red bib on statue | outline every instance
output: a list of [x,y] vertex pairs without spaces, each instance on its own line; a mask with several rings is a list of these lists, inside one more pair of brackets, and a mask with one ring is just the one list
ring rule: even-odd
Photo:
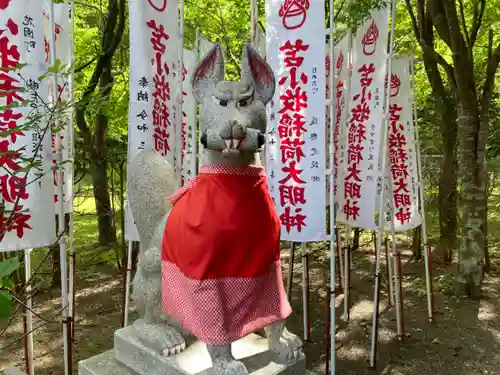
[[162,246],[163,309],[203,342],[216,345],[228,344],[248,334],[287,317],[291,312],[282,281],[280,261],[280,222],[269,194],[265,174],[261,167],[218,165],[201,168],[200,175],[170,198],[174,205],[167,220]]

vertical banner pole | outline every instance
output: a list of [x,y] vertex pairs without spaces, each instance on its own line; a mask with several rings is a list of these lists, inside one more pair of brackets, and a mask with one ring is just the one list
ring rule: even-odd
[[342,266],[343,264],[341,254],[340,236],[339,234],[340,230],[339,230],[338,226],[335,226],[335,248],[336,254],[335,259],[336,265],[336,269],[338,285],[339,289],[342,290],[343,286],[343,279],[342,275],[343,273]]
[[330,106],[330,123],[328,124],[330,128],[330,135],[328,151],[330,162],[329,178],[330,186],[329,196],[330,206],[329,218],[330,226],[329,230],[330,234],[330,298],[330,317],[329,321],[330,339],[330,374],[334,375],[336,371],[335,335],[336,331],[335,300],[336,300],[335,283],[336,274],[335,269],[335,205],[334,187],[335,183],[334,176],[334,136],[335,100],[336,96],[335,81],[335,64],[334,41],[335,31],[334,8],[334,0],[329,0],[329,20],[330,30],[329,39],[330,67],[329,83],[330,91],[329,96],[331,101]]
[[[60,137],[56,135],[55,140],[55,156],[57,167],[56,173],[57,179],[57,191],[59,198],[56,204],[56,212],[58,216],[59,237],[60,259],[61,287],[61,300],[64,348],[64,374],[69,375],[71,371],[71,364],[69,363],[70,353],[68,318],[67,258],[66,249],[66,232],[63,195],[63,179],[62,154],[62,143]],[[56,61],[54,11],[54,1],[50,0],[49,7],[50,41],[50,63],[53,67]],[[58,91],[58,75],[56,71],[53,75],[52,88],[52,107],[54,111],[57,105]],[[56,128],[60,129],[60,118],[56,116]]]
[[301,243],[302,262],[303,274],[302,280],[303,298],[303,313],[304,335],[304,341],[308,342],[311,340],[310,335],[310,320],[309,297],[309,255],[307,247],[307,243]]
[[[198,172],[198,164],[197,160],[198,156],[198,152],[197,129],[197,123],[196,121],[193,125],[192,123],[191,132],[192,151],[191,156],[191,166],[194,170],[193,175],[197,176]],[[196,63],[200,60],[200,31],[198,27],[196,30],[195,51],[196,59]],[[196,105],[195,108],[196,111]]]
[[384,236],[384,248],[385,252],[386,268],[386,274],[388,282],[387,284],[388,288],[388,297],[389,295],[388,302],[389,306],[394,306],[394,284],[393,286],[394,281],[392,263],[392,257],[389,252],[388,247],[388,238]]
[[[381,266],[380,261],[383,234],[384,230],[384,180],[387,163],[388,152],[387,147],[387,142],[388,114],[390,98],[390,91],[388,88],[386,92],[384,112],[384,117],[382,127],[381,148],[382,152],[381,157],[381,166],[379,175],[381,179],[382,189],[379,199],[378,206],[379,219],[377,233],[375,276],[374,300],[372,322],[372,332],[370,354],[370,367],[376,368],[376,354],[378,343],[378,328],[379,318]],[[389,55],[387,61],[387,76],[391,77],[392,60],[396,9],[395,0],[391,0],[391,27],[389,43]]]
[[179,0],[179,15],[180,13],[179,22],[179,70],[179,84],[177,102],[177,112],[179,115],[176,119],[177,123],[175,124],[176,128],[176,148],[178,172],[178,186],[182,186],[183,160],[184,151],[182,148],[182,134],[183,112],[183,77],[184,63],[183,59],[184,39],[184,0]]
[[[343,259],[344,299],[344,314],[343,318],[345,322],[350,320],[350,294],[351,280],[350,282],[351,267],[350,256],[352,247],[351,246],[351,228],[349,225],[345,225],[346,237],[346,244],[343,249],[343,254],[338,255]],[[347,60],[348,78],[346,84],[346,106],[345,110],[348,114],[351,95],[351,64],[353,63],[352,58],[352,31],[350,26],[347,31],[348,42],[347,55]],[[345,124],[347,130],[348,128],[349,120],[349,116],[345,116]]]
[[432,273],[432,258],[428,241],[426,218],[424,196],[424,184],[422,176],[421,151],[418,127],[416,122],[417,116],[417,107],[415,81],[415,61],[413,58],[410,66],[411,74],[411,78],[413,110],[413,123],[414,125],[417,165],[419,180],[419,195],[420,201],[421,223],[423,243],[424,253],[425,271],[428,313],[428,319],[430,323],[434,323],[434,308],[433,293],[431,271]]
[[348,322],[350,318],[349,315],[350,305],[349,301],[350,283],[350,269],[348,260],[351,247],[351,241],[350,237],[351,233],[351,229],[350,226],[346,225],[346,244],[343,249],[343,267],[344,285],[343,283],[344,291],[344,315],[343,319]]
[[25,281],[26,285],[25,290],[27,296],[26,301],[26,358],[26,369],[28,375],[34,375],[34,369],[33,354],[34,350],[33,335],[33,322],[32,303],[31,270],[31,253],[32,249],[27,249],[24,251],[25,255],[24,259],[25,263]]
[[[74,212],[71,208],[69,224],[69,255],[70,259],[69,268],[69,281],[68,294],[70,307],[69,309],[69,313],[71,325],[71,334],[72,342],[74,342],[75,318],[75,298],[76,270],[76,256],[74,250]],[[70,135],[70,140],[74,143],[74,118],[75,102],[74,98],[75,56],[74,52],[75,44],[75,1],[71,0],[69,4],[71,20],[70,29],[71,34],[70,41],[71,70],[69,82],[69,87],[71,107],[71,114],[69,122],[69,127],[68,131]],[[74,150],[74,146],[70,145],[71,149]],[[75,196],[73,192],[72,197]],[[72,184],[72,189],[74,188]]]
[[295,253],[296,243],[294,242],[290,242],[290,251],[288,267],[287,284],[286,293],[287,291],[287,297],[290,302],[291,300],[292,289],[293,281],[293,274]]
[[[394,203],[393,198],[390,193],[390,188],[388,188],[387,194],[387,198],[389,202],[389,209],[391,217],[390,223],[391,227],[391,252],[387,260],[390,276],[394,275],[394,279],[390,278],[389,283],[390,289],[394,288],[394,297],[391,290],[391,297],[395,298],[397,329],[397,335],[399,341],[403,339],[402,305],[402,297],[403,299],[402,290],[401,278],[400,255],[399,251],[397,248],[396,243],[395,216]],[[388,186],[392,186],[392,178],[389,165],[387,165],[386,176]],[[391,89],[388,86],[388,91]]]
[[132,266],[133,241],[129,241],[128,245],[127,256],[127,260],[125,284],[125,293],[124,314],[123,325],[125,328],[128,324],[129,309],[130,293],[131,280]]

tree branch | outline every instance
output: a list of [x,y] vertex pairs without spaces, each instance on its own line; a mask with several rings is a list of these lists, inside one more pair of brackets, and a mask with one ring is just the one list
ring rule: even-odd
[[454,68],[438,53],[435,50],[433,46],[432,22],[429,9],[425,10],[425,6],[423,0],[419,0],[417,4],[418,8],[419,20],[416,18],[411,5],[411,0],[405,0],[409,16],[411,20],[413,30],[416,38],[422,50],[423,54],[432,59],[438,64],[442,66],[445,71],[450,82],[454,87],[455,85]]
[[470,43],[470,39],[467,27],[465,16],[464,5],[463,0],[459,0],[459,5],[461,20],[465,38],[466,42],[469,47],[471,53],[472,55],[472,48]]
[[451,38],[449,29],[448,25],[449,21],[443,7],[441,0],[427,0],[427,4],[430,16],[431,16],[433,25],[441,39],[451,48]]
[[478,6],[477,2],[474,6],[474,11],[473,22],[471,30],[470,38],[470,42],[469,46],[470,50],[472,50],[476,42],[482,23],[482,21],[486,4],[486,0],[480,0],[480,7],[478,10]]
[[[476,89],[476,81],[473,73],[474,69],[474,62],[468,48],[461,31],[459,18],[457,12],[455,0],[441,0],[443,3],[444,10],[448,24],[448,29],[451,43],[450,48],[452,52],[454,66],[457,72],[456,79],[459,89],[459,94],[463,93],[465,94],[467,90],[471,90],[474,94],[474,100],[477,100]],[[465,72],[471,72],[468,74]]]
[[[109,45],[103,45],[104,52],[99,55],[94,71],[84,92],[76,108],[76,122],[86,142],[90,142],[90,131],[85,118],[85,110],[90,96],[95,90],[98,84],[104,68],[108,60],[112,59],[121,41],[125,28],[126,23],[125,10],[126,3],[125,0],[119,0],[119,4],[114,0],[108,0],[109,2],[107,20],[103,36],[107,33],[114,33],[113,37]],[[115,26],[118,22],[118,25],[115,31]]]
[[493,52],[493,32],[491,29],[489,32],[488,60],[485,73],[485,78],[482,91],[481,104],[481,117],[487,117],[493,94],[493,91],[495,83],[495,78],[500,62],[500,43]]

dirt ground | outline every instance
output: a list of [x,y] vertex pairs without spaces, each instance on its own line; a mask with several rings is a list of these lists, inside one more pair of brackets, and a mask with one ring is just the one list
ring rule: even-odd
[[[368,249],[357,251],[353,259],[351,321],[347,324],[337,318],[337,333],[336,337],[337,359],[336,364],[337,374],[348,375],[376,374],[407,375],[463,375],[500,374],[500,321],[497,317],[500,301],[500,278],[486,278],[484,289],[484,298],[480,301],[460,300],[448,294],[450,276],[454,271],[454,267],[434,266],[435,288],[436,325],[428,324],[422,263],[409,262],[409,254],[404,255],[405,317],[406,338],[402,344],[397,339],[394,309],[387,309],[387,298],[384,288],[381,298],[380,340],[376,372],[369,369],[367,360],[369,356],[373,284],[373,269],[374,253]],[[122,277],[110,266],[100,265],[77,272],[77,283],[75,341],[73,358],[75,375],[78,361],[112,348],[113,342],[113,333],[120,325],[122,298]],[[64,373],[62,361],[63,355],[60,318],[49,318],[60,310],[59,299],[56,292],[48,290],[37,295],[34,304],[36,313],[48,321],[47,323],[35,316],[34,327],[46,323],[35,334],[35,371],[37,375],[58,375]],[[312,342],[304,344],[309,369],[319,374],[325,373],[325,324],[326,308],[325,303],[328,269],[328,260],[324,258],[325,250],[316,249],[310,265]],[[22,334],[22,316],[16,316],[0,341],[0,370],[10,366],[23,367],[24,349]],[[302,300],[300,259],[294,269],[294,286],[292,302],[294,314],[290,319],[289,328],[302,336]],[[336,297],[338,317],[343,313],[343,295]],[[288,260],[288,250],[283,250],[283,260],[285,273]],[[137,316],[132,313],[131,321]]]

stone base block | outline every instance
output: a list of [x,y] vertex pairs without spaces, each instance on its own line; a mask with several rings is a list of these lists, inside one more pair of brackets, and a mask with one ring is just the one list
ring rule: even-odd
[[[138,375],[137,373],[127,368],[127,367],[115,360],[115,354],[113,349],[109,351],[79,362],[78,371],[78,375]],[[317,375],[306,370],[304,375]],[[168,371],[162,374],[169,375]],[[265,373],[259,372],[260,375]]]
[[[212,363],[204,342],[196,341],[188,345],[187,349],[178,355],[166,357],[144,346],[137,337],[134,328],[130,326],[115,331],[114,347],[116,360],[120,362],[140,375],[209,375]],[[235,358],[242,361],[252,375],[305,375],[305,357],[301,358],[298,362],[292,365],[281,364],[274,361],[274,357],[268,348],[266,339],[254,333],[233,343],[232,351]]]
[[122,364],[115,360],[115,354],[114,349],[87,359],[83,360],[78,363],[78,375],[137,375],[137,374]]
[[26,375],[26,373],[17,368],[13,367],[11,368],[6,368],[4,371],[4,375]]

